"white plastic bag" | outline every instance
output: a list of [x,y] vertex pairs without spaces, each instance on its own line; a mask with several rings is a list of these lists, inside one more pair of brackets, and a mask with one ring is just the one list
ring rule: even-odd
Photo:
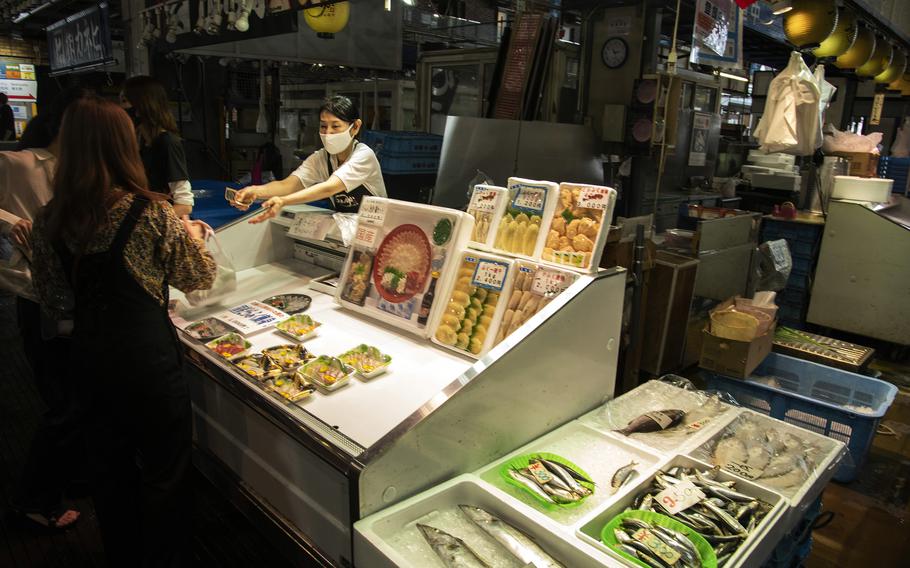
[[212,287],[207,290],[199,290],[188,293],[185,296],[188,304],[194,307],[208,306],[217,303],[231,293],[235,291],[237,287],[236,272],[230,258],[221,246],[212,228],[206,224],[202,223],[205,228],[205,238],[207,249],[212,255],[217,265],[217,273]]
[[349,247],[353,241],[356,234],[358,214],[350,213],[334,213],[333,217],[339,229],[344,246]]
[[816,148],[817,138],[820,134],[819,121],[819,105],[821,94],[815,75],[808,68],[799,52],[792,52],[788,67],[773,79],[769,87],[766,107],[754,134],[761,145],[761,150],[767,153],[778,152],[799,156],[812,155]]

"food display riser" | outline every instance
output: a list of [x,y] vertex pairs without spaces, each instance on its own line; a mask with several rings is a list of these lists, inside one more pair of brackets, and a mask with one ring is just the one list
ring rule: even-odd
[[[737,491],[756,497],[770,504],[772,508],[755,530],[724,566],[730,568],[760,566],[771,553],[782,536],[788,532],[788,527],[781,521],[788,505],[786,501],[778,494],[735,477],[722,470],[717,476],[720,481],[735,480]],[[591,546],[606,553],[611,551],[600,539],[601,529],[612,519],[630,505],[637,494],[649,486],[653,477],[653,473],[639,479],[621,498],[589,514],[578,524],[577,537]],[[694,467],[704,470],[712,468],[709,464],[680,455],[664,461],[657,469],[666,470],[675,466]]]

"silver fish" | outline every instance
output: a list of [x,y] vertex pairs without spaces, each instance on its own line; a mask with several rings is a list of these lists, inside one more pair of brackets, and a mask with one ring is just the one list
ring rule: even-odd
[[631,463],[620,468],[613,474],[611,481],[611,486],[612,490],[611,493],[615,494],[619,489],[634,479],[639,474],[635,468],[639,463],[633,460]]
[[542,458],[536,458],[538,459],[548,466],[553,465],[559,469],[566,472],[576,480],[579,481],[583,481],[589,483],[593,485],[595,483],[593,481],[571,467],[565,464],[553,462],[553,461]]
[[528,489],[533,493],[546,500],[550,500],[549,495],[534,481],[521,474],[518,470],[510,469],[509,472],[510,477],[518,482]]
[[528,536],[521,531],[498,518],[484,509],[466,505],[458,505],[465,515],[479,527],[493,538],[520,561],[535,568],[564,568],[564,566],[548,554]]
[[654,568],[665,568],[664,564],[660,562],[655,558],[638,550],[629,544],[620,544],[616,547],[618,548],[633,558],[635,558]]
[[518,474],[522,476],[532,484],[536,485],[546,496],[551,501],[558,504],[566,504],[578,501],[580,497],[573,493],[556,487],[552,487],[549,483],[541,485],[537,483],[536,479],[532,473],[526,468],[518,470]]
[[724,510],[715,505],[708,500],[704,500],[698,505],[703,506],[713,513],[717,518],[735,532],[744,535],[748,535],[747,529],[740,524],[734,517]]
[[421,532],[424,538],[438,556],[448,568],[490,568],[489,564],[483,560],[462,540],[434,527],[417,523],[417,527]]
[[538,463],[550,474],[551,480],[547,483],[551,483],[556,487],[565,491],[569,492],[573,491],[572,487],[562,478],[560,474],[553,469],[548,468],[541,460],[534,459],[529,462],[532,465]]
[[538,458],[537,461],[541,462],[549,472],[564,483],[566,489],[581,496],[588,496],[592,494],[591,490],[581,484],[577,478],[571,474],[575,471],[562,464],[549,460]]

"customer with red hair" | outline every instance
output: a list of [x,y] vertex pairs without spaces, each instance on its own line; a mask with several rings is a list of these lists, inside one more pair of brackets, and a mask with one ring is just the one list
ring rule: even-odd
[[94,497],[108,561],[111,566],[174,566],[181,565],[191,533],[187,476],[191,463],[191,407],[177,337],[167,314],[168,284],[186,292],[211,287],[217,267],[204,245],[200,226],[178,219],[165,196],[149,191],[132,123],[126,113],[113,103],[90,97],[73,103],[64,115],[53,198],[36,221],[33,232],[34,284],[43,310],[53,318],[73,320],[71,366],[85,404],[88,456],[94,467]]

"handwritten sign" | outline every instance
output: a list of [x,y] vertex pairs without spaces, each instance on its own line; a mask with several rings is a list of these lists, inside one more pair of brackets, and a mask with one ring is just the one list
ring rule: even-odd
[[675,565],[681,557],[680,553],[673,549],[663,540],[648,529],[642,528],[635,532],[631,537],[643,544],[668,565]]
[[557,295],[566,289],[572,283],[573,279],[564,273],[541,269],[536,272],[531,288],[532,292],[549,297]]
[[387,206],[386,202],[367,198],[362,201],[359,211],[359,221],[373,225],[382,225],[385,219]]
[[110,64],[114,63],[109,22],[108,3],[102,2],[57,22],[47,27],[48,48],[51,70],[55,73],[96,65]]
[[656,495],[655,499],[669,514],[673,515],[690,507],[705,499],[705,494],[689,480],[684,480],[665,489]]
[[293,222],[288,232],[288,235],[297,238],[321,241],[325,239],[327,233],[331,227],[332,219],[330,215],[323,214],[303,213],[297,213]]
[[476,267],[472,281],[472,285],[492,290],[501,291],[509,269],[509,265],[503,262],[487,260],[479,260]]
[[552,476],[542,463],[538,461],[535,461],[528,466],[528,469],[538,482],[542,484],[548,483],[552,481]]
[[369,249],[372,249],[376,242],[378,234],[378,229],[361,225],[358,225],[353,242]]
[[763,471],[746,464],[730,460],[722,468],[742,477],[751,480],[756,479],[762,475]]
[[477,185],[474,189],[468,209],[471,211],[486,212],[493,212],[496,208],[498,196],[502,195],[502,192],[492,187],[481,185]]
[[580,189],[578,200],[578,207],[583,208],[602,210],[607,210],[610,206],[614,199],[615,191],[610,188],[593,186],[591,187],[584,187]]
[[286,313],[262,302],[251,301],[229,309],[214,315],[213,317],[237,329],[240,333],[245,335],[268,328],[289,317]]
[[540,186],[534,186],[521,184],[516,186],[517,191],[511,205],[513,209],[525,212],[531,214],[542,215],[547,198],[548,188]]

